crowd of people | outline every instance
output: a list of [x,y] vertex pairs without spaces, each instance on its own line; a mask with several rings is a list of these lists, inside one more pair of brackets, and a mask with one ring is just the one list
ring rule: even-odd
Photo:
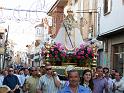
[[46,64],[40,67],[35,67],[19,69],[16,69],[12,67],[8,67],[1,71],[0,78],[0,93],[124,93],[124,80],[122,77],[121,73],[120,73],[115,69],[110,70],[109,68],[100,66],[96,67],[95,71],[92,71],[92,69],[87,69],[83,70],[83,72],[81,76],[78,71],[74,69],[69,70],[67,73],[67,78],[66,80],[62,80],[57,72],[53,71],[52,67],[50,63],[44,63]]

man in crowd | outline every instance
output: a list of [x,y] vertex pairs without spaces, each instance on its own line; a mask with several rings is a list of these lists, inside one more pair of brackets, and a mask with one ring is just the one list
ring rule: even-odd
[[110,77],[113,79],[115,79],[115,73],[118,71],[116,69],[112,69],[111,72]]
[[113,90],[114,93],[124,93],[124,82],[121,78],[121,76],[119,72],[115,72],[114,87]]
[[112,92],[113,88],[113,81],[110,77],[109,70],[109,68],[105,67],[103,69],[104,77],[106,78],[108,85],[108,93],[114,93]]
[[96,73],[99,75],[93,80],[94,86],[93,93],[103,93],[105,89],[105,93],[108,93],[108,85],[107,80],[104,76],[103,78],[103,68],[100,66],[99,65],[96,69]]
[[20,85],[18,78],[15,74],[14,76],[14,69],[11,67],[9,67],[8,70],[8,75],[4,78],[3,83],[3,85],[6,85],[11,89],[12,93],[20,93],[19,87]]
[[70,70],[68,73],[69,85],[64,87],[64,88],[59,90],[58,93],[88,93],[90,92],[85,92],[82,86],[80,84],[79,86],[80,81],[80,77],[79,73],[75,70]]
[[38,86],[37,87],[37,93],[57,93],[58,90],[60,86],[60,81],[57,75],[58,74],[53,73],[51,64],[49,63],[47,63],[45,64],[46,74],[40,77]]
[[25,81],[30,75],[29,76],[29,72],[28,68],[23,68],[24,74],[20,75],[20,80],[21,86],[22,88]]
[[38,83],[39,79],[39,76],[38,78],[37,73],[38,75],[36,67],[32,67],[31,70],[31,76],[30,76],[25,79],[25,84],[24,82],[23,89],[24,93],[36,93],[36,87]]

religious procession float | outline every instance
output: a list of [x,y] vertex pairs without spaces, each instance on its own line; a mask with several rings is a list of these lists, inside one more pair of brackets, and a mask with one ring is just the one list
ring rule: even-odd
[[62,74],[63,74],[63,71],[70,65],[75,67],[75,69],[82,71],[83,69],[88,68],[90,69],[96,66],[96,48],[95,44],[91,41],[89,41],[85,42],[82,38],[82,36],[80,30],[78,26],[79,25],[74,19],[72,14],[70,13],[68,13],[68,14],[65,18],[60,28],[56,37],[52,42],[46,42],[44,46],[45,46],[45,50],[43,52],[44,58],[46,62],[50,62],[53,66],[54,69],[58,72]]
[[74,50],[69,50],[66,48],[60,43],[54,42],[55,43],[51,44],[46,43],[45,46],[45,50],[43,52],[44,58],[46,62],[50,62],[53,66],[53,70],[54,68],[58,73],[62,74],[66,71],[65,70],[68,66],[72,67],[72,65],[75,69],[79,70],[80,73],[82,73],[81,71],[84,69],[88,68],[90,69],[94,67],[95,67],[96,58],[95,54],[95,50],[94,50],[95,48],[91,45],[93,44],[85,44],[87,43],[83,44],[83,42],[80,46],[80,47],[72,49]]

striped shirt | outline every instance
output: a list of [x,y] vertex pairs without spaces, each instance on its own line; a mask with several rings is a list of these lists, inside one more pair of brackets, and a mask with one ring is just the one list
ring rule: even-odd
[[[53,77],[49,77],[46,73],[45,75],[41,76],[39,80],[39,85],[38,83],[37,89],[41,89],[43,93],[57,93],[57,92],[59,88],[57,87],[56,86],[54,80],[54,78]],[[58,76],[57,79],[59,80]]]

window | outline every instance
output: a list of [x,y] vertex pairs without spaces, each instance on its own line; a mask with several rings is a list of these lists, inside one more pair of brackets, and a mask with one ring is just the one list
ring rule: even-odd
[[114,45],[113,48],[113,68],[117,69],[119,72],[123,73],[123,71],[124,65],[123,67],[124,61],[124,44],[120,44],[118,45]]
[[122,0],[122,4],[124,4],[124,0]]
[[37,32],[37,33],[35,34],[39,36],[41,33],[41,29],[38,27],[36,28]]
[[111,6],[112,1],[110,0],[104,0],[104,15],[105,15],[111,12],[111,10],[112,4]]

